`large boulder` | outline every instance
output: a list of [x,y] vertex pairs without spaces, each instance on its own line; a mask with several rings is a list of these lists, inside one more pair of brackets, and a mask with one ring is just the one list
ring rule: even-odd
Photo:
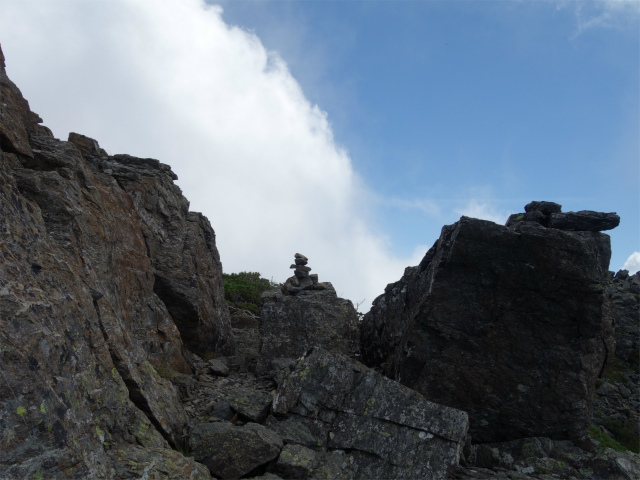
[[576,440],[585,438],[590,422],[595,383],[613,346],[611,327],[603,313],[604,291],[608,278],[610,242],[606,234],[590,231],[565,231],[545,227],[535,221],[518,221],[507,227],[487,221],[463,217],[456,224],[444,227],[441,236],[418,266],[409,268],[398,282],[389,285],[364,318],[361,330],[363,358],[368,365],[380,367],[390,376],[415,389],[431,401],[468,411],[471,420],[470,432],[474,441],[489,442],[536,436]]
[[262,295],[263,304],[260,320],[260,332],[262,339],[259,368],[270,369],[274,359],[296,359],[312,346],[320,346],[331,352],[352,356],[358,355],[359,345],[358,315],[351,301],[338,297],[332,285],[326,281],[326,290],[306,290],[299,292],[296,296],[286,295],[276,288],[265,291]]
[[[313,347],[297,364],[278,389],[272,408],[275,415],[288,417],[287,421],[306,418],[309,431],[317,440],[317,448],[323,450],[349,452],[342,468],[349,468],[348,478],[444,478],[451,467],[457,465],[468,427],[468,415],[464,412],[429,402],[421,395],[345,356],[331,354],[319,347]],[[336,471],[332,478],[340,477]]]
[[216,477],[227,479],[236,479],[245,475],[259,466],[265,464],[278,456],[283,446],[282,440],[274,433],[259,424],[252,423],[242,426],[238,426],[225,422],[199,424],[194,427],[190,439],[190,446],[196,460],[207,466]]

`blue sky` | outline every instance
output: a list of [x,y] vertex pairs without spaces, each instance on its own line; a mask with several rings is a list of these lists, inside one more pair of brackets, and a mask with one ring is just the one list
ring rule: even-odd
[[624,222],[612,233],[614,248],[611,268],[621,268],[628,256],[640,247],[639,43],[638,2],[618,10],[606,2],[500,1],[244,1],[221,1],[226,21],[254,30],[268,48],[279,51],[309,98],[327,111],[337,140],[348,149],[355,168],[373,190],[381,195],[376,213],[380,228],[392,236],[394,248],[409,255],[415,244],[435,240],[442,224],[454,222],[474,198],[490,216],[499,217],[518,211],[533,198],[561,202],[565,211],[587,209],[619,212]]
[[[193,210],[204,212],[214,227],[225,272],[255,270],[277,281],[285,281],[295,251],[305,254],[321,281],[333,281],[338,293],[360,304],[363,312],[387,284],[398,279],[406,266],[417,264],[445,224],[456,222],[462,214],[502,222],[533,199],[560,202],[565,210],[616,211],[622,218],[621,226],[611,232],[613,252],[611,270],[618,270],[640,246],[640,51],[640,3],[636,0],[565,1],[371,1],[135,0],[89,1],[3,0],[0,35],[9,74],[59,139],[74,131],[96,138],[108,152],[153,157],[171,165]],[[640,267],[640,252],[630,264]]]

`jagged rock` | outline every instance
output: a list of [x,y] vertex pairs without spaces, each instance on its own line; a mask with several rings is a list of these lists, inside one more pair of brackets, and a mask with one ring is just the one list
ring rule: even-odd
[[271,396],[261,391],[244,387],[240,387],[229,391],[226,400],[233,410],[247,419],[253,422],[261,423],[266,419],[269,413],[272,400]]
[[279,415],[299,415],[314,421],[315,436],[328,448],[349,451],[347,465],[353,469],[353,478],[443,478],[451,466],[457,464],[468,426],[468,416],[464,412],[432,403],[417,393],[344,356],[333,355],[315,346],[298,363],[279,388],[273,401],[272,412]]
[[359,346],[358,316],[351,301],[338,297],[332,288],[320,291],[306,291],[294,296],[281,294],[277,289],[266,290],[261,296],[263,303],[260,330],[262,338],[262,345],[260,353],[260,368],[269,369],[272,361],[277,358],[297,358],[314,345],[320,346],[332,352],[348,355],[357,355]]
[[68,142],[72,143],[80,152],[84,157],[105,157],[108,155],[104,149],[101,149],[97,141],[89,137],[74,132],[70,132],[68,138]]
[[[154,291],[155,278],[141,222],[131,197],[112,176],[101,172],[87,160],[73,143],[60,141],[34,126],[41,119],[29,111],[28,104],[1,68],[0,77],[0,211],[0,337],[0,428],[2,435],[0,454],[0,478],[116,478],[113,449],[120,445],[135,445],[158,452],[180,447],[188,421],[175,387],[157,371],[192,373],[185,359],[180,334],[167,308]],[[154,455],[143,453],[136,461],[143,471],[161,467]],[[196,473],[200,467],[188,461],[184,468]],[[180,454],[170,453],[168,459]]]
[[554,213],[550,215],[549,227],[563,230],[580,231],[592,231],[596,232],[600,231],[609,230],[617,227],[620,222],[620,217],[614,213],[606,213],[590,211],[577,211],[579,212]]
[[278,456],[283,446],[282,440],[264,426],[254,423],[250,423],[241,427],[235,426],[229,423],[219,422],[199,424],[194,427],[190,440],[190,445],[195,459],[207,466],[212,474],[227,479],[236,479],[250,472],[257,467],[265,464]]
[[487,221],[463,217],[456,224],[444,227],[440,238],[427,253],[419,266],[407,268],[401,280],[387,287],[384,294],[377,298],[361,325],[363,357],[370,366],[380,366],[389,375],[423,394],[430,400],[467,411],[471,420],[470,434],[478,442],[498,441],[531,436],[580,439],[586,437],[591,415],[596,379],[602,370],[611,342],[611,328],[602,314],[610,251],[609,236],[596,232],[569,232],[544,227],[525,221],[510,229]]
[[[30,157],[34,156],[29,141],[29,134],[33,132],[35,123],[28,103],[23,97],[17,86],[7,77],[3,55],[0,58],[0,150],[10,153],[16,153]],[[0,49],[0,55],[2,55],[1,47]]]
[[126,155],[115,155],[101,162],[101,167],[104,171],[109,170],[118,183],[129,195],[140,218],[144,238],[155,276],[154,291],[166,305],[187,347],[201,354],[210,351],[233,355],[234,345],[228,308],[224,298],[222,279],[222,268],[215,242],[215,234],[207,218],[200,213],[188,211],[189,203],[183,196],[179,187],[172,182],[178,178],[168,166],[154,159],[137,158]]
[[525,206],[525,212],[539,212],[546,216],[547,216],[553,213],[560,213],[562,206],[559,204],[553,202],[543,201],[533,201],[526,205]]
[[224,364],[221,360],[217,359],[213,359],[208,361],[209,370],[213,375],[222,376],[228,376],[230,371],[228,366]]

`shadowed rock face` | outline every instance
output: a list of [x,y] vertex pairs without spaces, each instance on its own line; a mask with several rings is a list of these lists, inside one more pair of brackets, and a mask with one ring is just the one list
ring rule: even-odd
[[[180,333],[163,299],[157,294],[155,270],[154,246],[147,243],[146,225],[135,204],[145,205],[144,196],[153,192],[167,204],[186,202],[170,184],[171,170],[156,161],[133,161],[138,177],[128,176],[129,187],[141,181],[137,197],[125,190],[113,174],[115,169],[102,168],[101,162],[128,165],[124,158],[106,157],[96,142],[76,134],[69,143],[55,139],[32,111],[0,64],[0,298],[0,427],[2,446],[0,450],[0,478],[32,478],[42,475],[60,478],[86,478],[91,474],[101,478],[127,478],[121,465],[116,468],[113,461],[142,463],[164,478],[208,478],[207,471],[190,459],[164,463],[177,455],[168,448],[181,445],[188,420],[172,384],[157,375],[154,366],[190,374],[191,369],[185,360]],[[185,222],[181,247],[185,257],[214,256],[213,232],[204,217],[181,210],[179,215],[168,208],[166,224]],[[189,302],[194,289],[214,296],[218,262],[198,271],[198,260],[191,261],[192,270],[177,268],[176,279],[167,274],[169,289],[177,290],[185,283],[184,272],[188,270],[194,283],[184,294]],[[196,304],[196,311],[212,315],[200,330],[215,339],[218,331],[223,339],[210,348],[226,348],[224,327],[213,328],[216,321],[225,326],[224,309],[220,320]],[[167,243],[181,244],[165,224]],[[130,474],[143,475],[134,468]]]
[[598,232],[566,231],[545,227],[534,221],[517,221],[509,228],[486,221],[463,217],[456,224],[444,227],[440,238],[428,252],[419,266],[408,268],[400,281],[389,285],[365,317],[361,329],[363,359],[369,366],[382,366],[389,375],[423,394],[429,400],[466,411],[470,414],[470,433],[475,442],[501,441],[529,436],[580,439],[586,436],[590,420],[595,382],[612,347],[612,330],[603,317],[603,292],[607,282],[610,253],[609,236]]

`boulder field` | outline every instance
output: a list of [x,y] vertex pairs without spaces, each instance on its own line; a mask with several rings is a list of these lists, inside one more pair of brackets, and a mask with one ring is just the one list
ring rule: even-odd
[[302,253],[294,254],[293,274],[282,287],[264,291],[259,315],[226,306],[214,230],[205,216],[190,210],[170,167],[154,159],[108,154],[94,139],[72,132],[66,142],[55,138],[6,74],[5,61],[0,48],[0,479],[305,479],[640,478],[640,457],[614,442],[637,450],[640,403],[638,355],[640,276],[608,272],[610,245],[605,231],[620,223],[616,214],[587,211],[564,212],[553,202],[532,202],[502,225],[465,217],[448,227],[417,267],[408,267],[400,281],[389,284],[362,321],[350,300],[339,298],[330,282],[319,282]]

